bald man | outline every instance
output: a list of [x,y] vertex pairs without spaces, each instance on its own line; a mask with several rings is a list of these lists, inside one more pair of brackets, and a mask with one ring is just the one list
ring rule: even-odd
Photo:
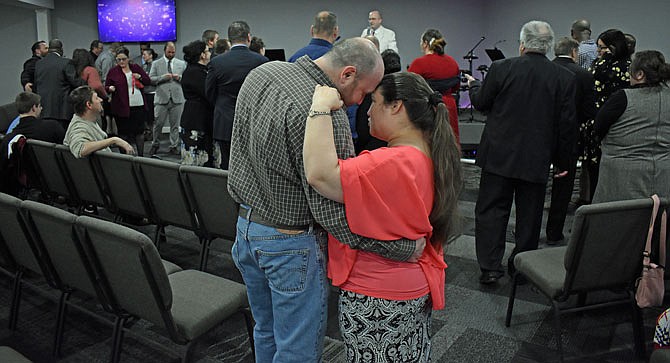
[[181,77],[186,67],[186,62],[175,57],[176,50],[173,42],[167,42],[164,48],[164,56],[153,62],[149,75],[153,85],[157,86],[154,100],[154,110],[155,122],[153,128],[153,140],[150,155],[156,154],[159,149],[159,139],[163,126],[167,120],[169,120],[170,130],[170,146],[168,152],[174,155],[180,155],[179,124],[185,100],[182,90],[181,83]]
[[368,21],[370,25],[361,32],[361,37],[372,36],[376,37],[379,42],[379,49],[380,53],[388,49],[391,49],[398,53],[398,50],[395,32],[382,26],[382,16],[380,10],[374,10],[369,13]]

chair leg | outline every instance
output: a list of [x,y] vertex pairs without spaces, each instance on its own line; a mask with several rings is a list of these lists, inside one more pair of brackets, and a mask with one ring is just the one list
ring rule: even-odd
[[123,317],[117,316],[114,323],[114,326],[112,342],[112,348],[111,363],[119,363],[122,349],[122,344],[124,333],[123,327],[125,323],[127,318]]
[[201,244],[200,259],[199,270],[201,271],[205,271],[207,266],[209,251],[211,240],[205,237],[201,238]]
[[59,358],[61,355],[61,351],[65,321],[65,319],[67,312],[67,301],[71,293],[69,292],[62,292],[59,301],[57,316],[57,321],[55,337],[54,345],[52,354],[54,358]]
[[22,289],[22,282],[23,270],[19,269],[16,273],[14,278],[12,290],[12,301],[10,309],[9,323],[8,328],[13,331],[15,331],[17,326],[21,295]]
[[514,304],[518,278],[519,274],[517,271],[516,273],[514,273],[511,285],[511,289],[509,298],[505,324],[506,327],[510,327],[512,314],[513,310],[513,306]]
[[254,328],[254,324],[252,315],[250,309],[246,308],[241,311],[245,319],[245,322],[249,339],[251,351],[252,353],[252,357],[254,361],[256,360],[255,351],[255,346],[253,330]]
[[197,345],[197,339],[190,341],[186,346],[186,350],[183,357],[182,358],[182,363],[188,363],[190,362],[193,355],[194,350]]
[[641,359],[646,359],[646,352],[644,332],[642,313],[642,311],[637,305],[637,303],[633,294],[631,294],[632,320],[633,328],[634,346],[634,350],[637,357]]
[[564,356],[562,344],[561,330],[560,315],[560,311],[557,302],[552,299],[551,304],[552,302],[552,307],[554,315],[555,325],[556,332],[557,348],[559,355],[559,361],[562,363],[564,362]]

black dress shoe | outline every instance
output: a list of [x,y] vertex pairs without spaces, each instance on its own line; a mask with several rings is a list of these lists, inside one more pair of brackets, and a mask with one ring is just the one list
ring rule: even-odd
[[499,271],[483,271],[481,275],[479,281],[482,284],[487,285],[496,283],[502,276],[503,278],[504,273]]

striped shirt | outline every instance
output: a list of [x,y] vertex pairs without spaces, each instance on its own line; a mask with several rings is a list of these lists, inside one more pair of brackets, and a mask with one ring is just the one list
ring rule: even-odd
[[[263,218],[278,225],[299,226],[318,223],[337,239],[353,248],[367,250],[395,260],[406,260],[411,256],[415,247],[415,241],[403,240],[391,242],[377,241],[353,234],[348,227],[343,204],[324,198],[307,183],[304,170],[302,152],[306,118],[311,105],[315,85],[335,86],[325,73],[307,56],[303,56],[294,63],[272,62],[259,66],[248,75],[240,91],[237,101],[233,127],[228,188],[233,198],[239,203],[248,205]],[[344,108],[333,112],[334,140],[339,159],[344,159],[354,156],[354,149],[347,116]]]

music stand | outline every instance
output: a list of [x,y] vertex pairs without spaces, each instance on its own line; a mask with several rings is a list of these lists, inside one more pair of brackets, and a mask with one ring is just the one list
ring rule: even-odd
[[284,49],[266,49],[265,54],[266,57],[271,61],[277,60],[280,61],[286,61],[285,53]]
[[501,50],[500,50],[496,48],[492,48],[494,49],[485,49],[485,51],[488,56],[491,60],[493,62],[498,60],[505,59],[505,57]]

